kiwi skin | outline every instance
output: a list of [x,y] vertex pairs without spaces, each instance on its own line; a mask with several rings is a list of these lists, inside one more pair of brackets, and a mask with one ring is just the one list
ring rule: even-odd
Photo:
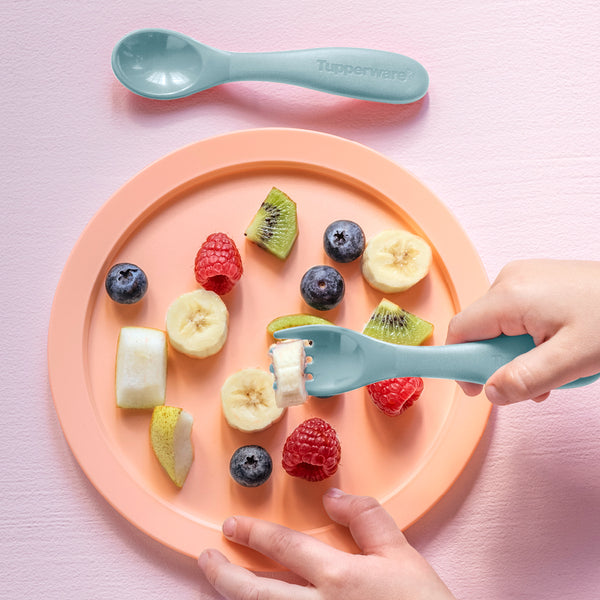
[[267,326],[267,331],[272,337],[275,332],[280,330],[298,326],[317,324],[325,324],[332,325],[333,323],[323,318],[314,315],[299,313],[300,314],[283,315],[272,320]]
[[295,202],[279,189],[273,187],[259,208],[245,232],[245,237],[282,260],[286,259],[290,252],[298,235],[297,214]]
[[407,345],[420,345],[432,335],[435,326],[386,299],[383,299],[373,312],[363,331],[365,335],[391,343]]

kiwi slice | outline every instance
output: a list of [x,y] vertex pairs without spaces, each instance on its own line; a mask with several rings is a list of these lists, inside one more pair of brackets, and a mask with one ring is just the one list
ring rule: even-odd
[[323,318],[308,314],[292,314],[278,317],[272,320],[267,326],[267,331],[272,337],[275,332],[280,330],[303,325],[322,324],[332,325],[333,323]]
[[245,232],[245,234],[250,240],[282,260],[286,259],[289,254],[298,234],[296,204],[283,191],[273,187],[262,204]]
[[409,312],[387,299],[383,299],[373,312],[363,331],[364,334],[390,343],[409,345],[419,345],[432,335],[434,327],[432,323],[428,322]]

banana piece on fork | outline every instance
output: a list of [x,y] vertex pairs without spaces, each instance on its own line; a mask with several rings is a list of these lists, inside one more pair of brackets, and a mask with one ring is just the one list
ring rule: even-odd
[[303,404],[308,398],[305,383],[305,373],[306,357],[304,340],[292,339],[276,343],[270,346],[269,352],[272,363],[271,367],[275,380],[275,391],[276,405],[283,408]]

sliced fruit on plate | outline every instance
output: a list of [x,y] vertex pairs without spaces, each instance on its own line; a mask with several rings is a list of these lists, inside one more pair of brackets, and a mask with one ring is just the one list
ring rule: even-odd
[[159,329],[132,326],[122,328],[119,334],[116,358],[115,377],[116,403],[120,408],[147,409],[164,404],[166,391],[167,359],[167,343],[165,333]]
[[309,314],[299,313],[297,314],[283,315],[272,320],[267,326],[267,331],[272,337],[275,332],[280,330],[303,325],[322,324],[332,324],[331,322],[323,318]]
[[394,293],[406,291],[424,278],[429,271],[432,260],[432,252],[430,246],[423,238],[404,230],[395,229],[383,231],[369,241],[363,253],[361,263],[362,274],[372,287],[386,293]]
[[221,389],[221,401],[223,414],[227,422],[231,427],[246,432],[262,431],[280,419],[284,413],[284,409],[276,405],[275,392],[273,388],[274,378],[272,373],[258,368],[246,368],[234,373],[227,378]]
[[161,465],[177,487],[182,487],[186,479],[194,458],[194,452],[191,437],[193,418],[191,414],[180,408],[171,406],[161,406],[155,408],[152,415],[150,430],[151,445],[155,454]]
[[200,289],[183,294],[174,300],[168,309],[166,317],[166,328],[170,343],[177,351],[195,358],[203,358],[216,354],[223,346],[226,340],[228,331],[228,310],[220,296],[214,292],[203,289]]
[[396,304],[384,298],[374,310],[363,330],[364,334],[380,340],[396,344],[413,345],[420,345],[432,335],[434,328],[433,324],[403,309]]
[[303,340],[284,340],[272,345],[269,351],[272,362],[275,381],[275,399],[277,406],[284,408],[291,406],[303,404],[307,399],[307,394],[305,384],[305,368],[306,358]]
[[277,188],[273,187],[261,205],[245,232],[248,239],[283,260],[287,258],[293,246],[298,234],[297,214],[296,203],[283,192]]

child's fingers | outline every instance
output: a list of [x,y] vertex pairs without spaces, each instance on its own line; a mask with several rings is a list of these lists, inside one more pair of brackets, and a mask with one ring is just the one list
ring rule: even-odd
[[274,600],[315,600],[313,589],[299,585],[292,584],[276,579],[264,577],[260,577],[244,568],[232,563],[222,554],[215,550],[210,549],[203,552],[198,559],[198,563],[208,581],[218,593],[228,600],[243,600],[249,598],[270,598]]
[[519,356],[496,371],[489,379],[485,387],[485,391],[488,398],[492,403],[503,405],[530,399],[540,402],[548,396],[550,391],[578,378],[579,360],[574,356],[565,353],[564,348],[570,346],[563,344],[562,339],[566,334],[562,330],[547,341],[541,344],[524,354]]
[[331,489],[324,497],[324,505],[331,519],[349,528],[355,541],[364,554],[388,554],[390,550],[396,550],[406,544],[405,536],[396,524],[391,516],[374,498],[345,494],[339,490]]
[[446,341],[446,345],[493,338],[503,333],[501,323],[506,320],[506,303],[500,294],[489,292],[453,317],[449,324]]
[[223,532],[229,540],[253,549],[270,558],[312,583],[318,582],[321,577],[327,574],[327,565],[340,559],[341,552],[307,534],[264,520],[242,516],[236,516],[226,520],[223,525]]

